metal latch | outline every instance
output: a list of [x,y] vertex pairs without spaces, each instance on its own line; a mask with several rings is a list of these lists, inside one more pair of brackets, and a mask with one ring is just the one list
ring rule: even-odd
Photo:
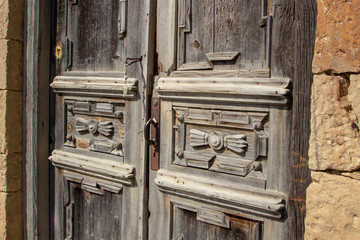
[[151,117],[146,123],[144,127],[144,136],[145,140],[150,146],[150,166],[151,170],[155,170],[155,171],[159,170],[159,165],[160,143],[160,122],[159,124],[160,116],[160,103],[158,98],[152,98],[151,103]]

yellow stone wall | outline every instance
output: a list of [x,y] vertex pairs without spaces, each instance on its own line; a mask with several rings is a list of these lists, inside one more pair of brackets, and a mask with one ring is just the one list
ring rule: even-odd
[[0,239],[23,239],[23,208],[22,163],[22,106],[23,42],[24,0],[0,0]]
[[312,172],[312,182],[307,190],[305,230],[305,239],[360,239],[360,134],[359,130],[360,106],[360,0],[318,0],[318,13],[317,32],[313,64],[314,80],[312,88],[311,119],[311,131],[309,155],[309,165]]

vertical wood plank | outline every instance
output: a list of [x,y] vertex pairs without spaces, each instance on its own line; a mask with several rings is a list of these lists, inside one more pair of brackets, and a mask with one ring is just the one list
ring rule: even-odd
[[25,44],[24,83],[24,98],[25,102],[24,107],[24,147],[25,151],[24,156],[24,167],[25,175],[24,179],[25,193],[25,237],[27,239],[49,239],[49,192],[48,184],[49,180],[48,159],[48,139],[49,133],[48,121],[49,97],[48,97],[50,46],[50,25],[51,1],[43,0],[40,1],[26,0]]
[[288,176],[289,181],[281,183],[279,187],[284,191],[289,193],[287,218],[286,223],[287,232],[286,239],[303,239],[304,229],[305,207],[306,189],[311,180],[307,162],[308,156],[308,144],[310,133],[310,98],[312,79],[312,72],[311,68],[314,49],[317,7],[315,0],[298,1],[294,0],[278,0],[273,2],[274,26],[272,60],[272,76],[286,76],[291,78],[293,83],[292,107],[288,121],[291,123],[289,127],[291,131],[289,137],[290,141],[288,157],[289,164],[284,170]]

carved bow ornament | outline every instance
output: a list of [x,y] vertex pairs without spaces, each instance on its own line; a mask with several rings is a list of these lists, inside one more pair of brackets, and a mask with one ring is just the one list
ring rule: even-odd
[[76,120],[75,127],[76,131],[81,132],[89,132],[93,134],[95,134],[98,132],[107,137],[112,136],[114,132],[114,127],[112,121],[104,121],[99,123],[97,120],[88,120],[81,118],[77,118]]
[[215,131],[209,134],[205,132],[195,129],[190,129],[190,146],[195,147],[205,146],[209,145],[213,150],[220,150],[224,148],[224,147],[233,151],[240,154],[245,152],[248,145],[245,134],[227,135],[222,134],[221,132]]

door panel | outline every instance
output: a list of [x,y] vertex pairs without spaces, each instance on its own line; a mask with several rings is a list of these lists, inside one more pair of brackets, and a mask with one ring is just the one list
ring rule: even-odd
[[[149,26],[153,18],[150,3],[137,0],[128,1],[124,0],[99,1],[85,0],[57,0],[57,37],[55,49],[56,63],[56,75],[51,85],[56,95],[56,136],[55,149],[50,157],[55,169],[55,239],[139,239],[146,238],[146,166],[147,160],[142,130],[147,114],[147,80],[152,70],[152,55],[149,51],[150,38]],[[130,58],[135,62],[125,66],[126,60]]]
[[180,0],[177,5],[178,11],[178,70],[203,69],[256,69],[267,68],[266,51],[267,33],[266,26],[259,27],[263,17],[267,15],[266,0],[246,1],[238,0],[234,1],[206,0]]
[[[286,140],[286,116],[289,105],[291,79],[280,76],[272,76],[270,62],[272,17],[268,11],[268,1],[226,0],[196,1],[181,0],[177,1],[158,1],[157,14],[158,29],[164,29],[157,37],[157,48],[159,68],[159,74],[153,94],[160,99],[160,169],[156,172],[150,171],[150,202],[149,239],[282,239],[287,230],[285,225],[287,193],[281,192],[277,183],[286,179],[281,165],[287,160],[282,150],[288,148]],[[169,47],[164,49],[163,44]]]
[[122,219],[121,215],[122,209],[122,200],[123,196],[121,193],[115,194],[105,191],[104,195],[92,194],[88,191],[81,189],[80,185],[72,182],[70,185],[71,200],[70,200],[73,213],[72,214],[72,219],[67,219],[72,221],[74,225],[72,226],[73,234],[73,239],[112,239],[116,240],[121,234],[121,223]]
[[244,239],[255,240],[260,239],[261,233],[261,224],[258,222],[236,217],[232,216],[226,216],[228,219],[230,227],[216,226],[218,225],[205,223],[199,217],[199,213],[193,212],[188,210],[180,209],[176,209],[175,215],[177,218],[175,221],[175,228],[177,238],[174,239],[190,239],[207,240],[230,239]]

